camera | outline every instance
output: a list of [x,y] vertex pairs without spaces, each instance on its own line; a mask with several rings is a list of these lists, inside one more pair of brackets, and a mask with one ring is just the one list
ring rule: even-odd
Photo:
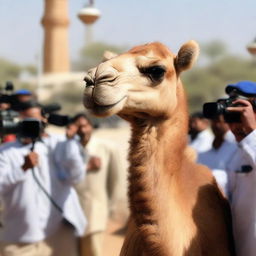
[[232,112],[227,111],[226,107],[233,107],[238,106],[237,104],[233,104],[234,101],[238,99],[238,97],[232,97],[228,98],[218,99],[217,102],[209,102],[204,104],[203,107],[203,114],[206,118],[211,119],[213,119],[219,115],[223,114],[222,115],[224,116],[224,120],[228,123],[238,123],[241,121],[240,117],[240,113]]
[[4,108],[0,109],[0,138],[8,134],[15,134],[20,137],[23,137],[35,139],[39,138],[42,131],[45,126],[44,123],[36,119],[27,118],[21,121],[20,122],[18,110],[19,112],[32,106],[30,105],[35,103],[35,106],[39,106],[42,110],[42,115],[45,116],[49,123],[58,126],[66,126],[70,120],[69,116],[65,115],[61,115],[54,113],[61,109],[61,106],[59,104],[55,103],[47,105],[42,105],[34,101],[18,102],[13,91],[14,87],[11,82],[7,82],[5,88],[1,90],[0,99],[0,103],[6,103],[9,105],[5,110]]
[[[18,112],[12,110],[0,111],[0,137],[9,134],[16,134],[20,137],[24,137],[34,139],[39,138],[42,131],[45,126],[44,123],[36,119],[27,118],[21,121],[19,120],[19,116]],[[60,115],[53,112],[60,110],[58,109],[62,108],[56,104],[42,106],[42,113],[46,118],[49,124],[52,124],[58,126],[66,126],[70,121],[69,116],[65,115]]]
[[6,122],[6,120],[2,120],[0,123],[0,133],[1,135],[12,134],[16,134],[18,137],[36,139],[40,138],[40,135],[44,127],[43,123],[40,121],[36,119],[32,118],[27,118],[21,121],[16,121],[12,120],[11,122]]
[[70,122],[70,118],[68,115],[64,115],[56,114],[57,111],[61,110],[61,106],[57,103],[53,103],[51,104],[50,104],[42,106],[42,113],[47,119],[48,123],[57,126],[61,126],[59,127],[65,126]]

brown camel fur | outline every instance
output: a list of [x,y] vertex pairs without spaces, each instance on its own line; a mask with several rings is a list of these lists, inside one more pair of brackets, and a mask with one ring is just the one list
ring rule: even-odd
[[123,54],[113,57],[109,52],[105,60],[96,68],[89,70],[85,78],[86,86],[84,97],[84,106],[97,116],[108,116],[117,114],[131,123],[132,131],[129,158],[130,162],[129,175],[129,200],[131,212],[131,216],[127,234],[120,256],[222,256],[235,255],[232,234],[230,209],[228,203],[219,190],[211,173],[206,167],[197,164],[190,159],[187,142],[188,116],[186,98],[180,78],[180,73],[192,66],[198,54],[199,50],[197,43],[192,40],[183,45],[176,56],[165,46],[160,43],[153,43],[135,47]]

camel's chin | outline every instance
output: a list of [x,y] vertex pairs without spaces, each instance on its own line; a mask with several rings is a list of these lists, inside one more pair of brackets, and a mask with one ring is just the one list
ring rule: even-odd
[[123,109],[126,99],[127,98],[124,98],[122,99],[116,103],[110,105],[104,106],[100,105],[95,103],[91,104],[86,103],[84,104],[86,108],[90,111],[90,113],[98,117],[106,117],[111,116],[117,114]]

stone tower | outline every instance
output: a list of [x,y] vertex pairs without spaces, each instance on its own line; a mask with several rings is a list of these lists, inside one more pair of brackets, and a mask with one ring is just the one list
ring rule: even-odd
[[46,73],[69,72],[70,68],[69,58],[68,35],[68,27],[69,23],[68,14],[68,0],[44,0],[45,4],[44,15],[42,19],[42,24],[44,28],[44,49],[43,68],[43,72]]

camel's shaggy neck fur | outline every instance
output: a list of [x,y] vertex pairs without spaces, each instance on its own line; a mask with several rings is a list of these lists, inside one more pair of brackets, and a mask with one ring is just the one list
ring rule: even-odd
[[165,204],[165,200],[170,199],[175,196],[174,191],[171,186],[175,183],[176,174],[180,170],[183,160],[184,154],[183,154],[186,144],[186,137],[188,124],[186,106],[182,87],[179,84],[178,89],[179,101],[177,109],[171,117],[157,120],[152,119],[136,120],[132,123],[132,135],[130,143],[130,151],[129,158],[130,162],[129,177],[129,198],[132,215],[148,251],[152,253],[154,251],[159,255],[169,255],[170,248],[165,247],[176,246],[170,240],[170,245],[161,243],[163,236],[169,237],[172,232],[170,225],[170,220],[169,215],[173,215],[174,209],[171,204]]

